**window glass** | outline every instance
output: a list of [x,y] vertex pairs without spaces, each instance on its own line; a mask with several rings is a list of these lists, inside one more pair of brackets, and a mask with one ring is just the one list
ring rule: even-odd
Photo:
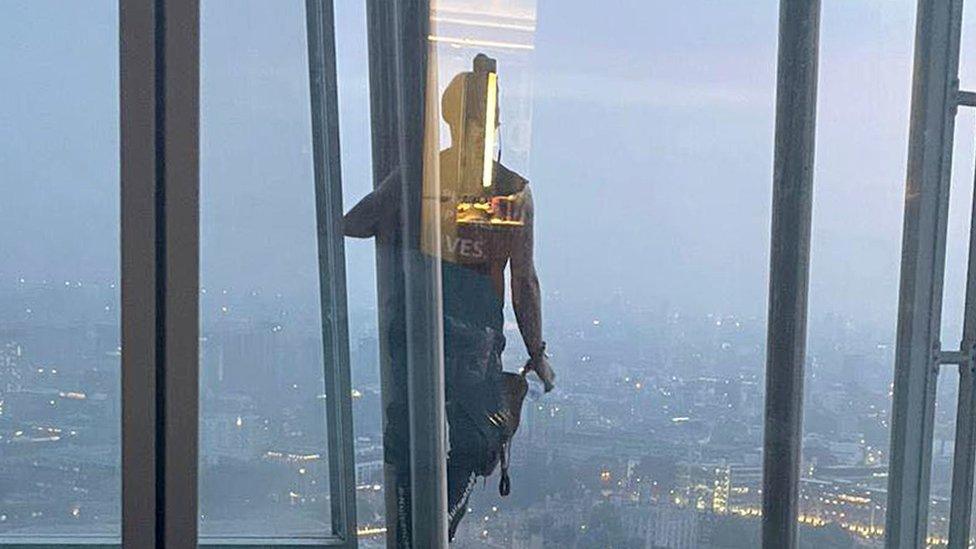
[[10,1],[0,3],[0,65],[3,69],[0,111],[0,388],[0,543],[51,536],[118,538],[120,530],[120,499],[119,150],[118,2],[103,0],[90,2]]
[[[600,547],[657,546],[704,546],[717,540],[737,540],[744,548],[758,545],[762,444],[763,379],[777,14],[777,2],[664,4],[560,2],[558,7],[517,1],[482,4],[445,0],[434,4],[432,27],[442,120],[449,119],[448,97],[456,73],[470,70],[464,93],[486,99],[477,139],[492,135],[492,85],[497,85],[497,133],[486,150],[499,161],[489,190],[478,193],[465,188],[468,158],[484,161],[485,154],[466,150],[469,134],[440,125],[441,195],[445,194],[445,170],[456,169],[462,187],[453,223],[442,243],[445,359],[451,420],[451,376],[465,370],[466,328],[486,326],[498,333],[485,356],[504,348],[503,369],[515,373],[527,363],[542,367],[532,319],[535,306],[531,270],[538,274],[542,320],[541,339],[557,377],[552,393],[531,387],[510,452],[511,495],[499,496],[500,464],[485,486],[476,482],[457,530],[458,546],[557,544]],[[485,237],[486,261],[478,262],[477,232],[469,228],[481,222],[514,235]],[[480,92],[479,53],[493,60],[497,76]],[[532,229],[534,254],[523,256],[526,227],[507,228],[509,214]],[[444,150],[455,152],[458,168],[444,166]],[[532,197],[531,215],[524,209],[524,178]],[[494,197],[479,209],[479,196],[486,192]],[[462,121],[470,126],[470,107],[465,103]],[[515,194],[514,207],[496,198]],[[497,275],[508,259],[505,279]],[[456,377],[456,395],[465,390]]]
[[[884,532],[897,309],[914,36],[915,4],[911,2],[824,5],[821,23],[821,43],[809,306],[807,366],[805,383],[803,457],[800,486],[801,540],[811,546],[881,542]],[[873,96],[860,92],[868,86],[878,91]]]
[[[357,507],[361,546],[384,546],[385,512],[385,490],[383,472],[382,402],[380,376],[375,246],[371,240],[345,239],[349,319],[351,376],[353,387],[352,399],[355,439]],[[345,209],[349,209],[372,188],[368,47],[366,19],[366,2],[337,2],[335,6],[340,139]]]
[[[527,0],[485,2],[439,0],[431,2],[422,245],[441,265],[444,361],[451,454],[448,464],[449,505],[458,547],[550,545],[614,547],[754,547],[760,544],[764,378],[778,10],[777,1],[728,4],[693,2],[676,6],[564,1],[556,7]],[[902,2],[824,5],[821,26],[820,73],[800,506],[800,540],[806,546],[852,547],[883,542],[901,241],[916,4]],[[498,495],[503,463],[491,463],[487,484],[464,482],[483,475],[464,466],[472,413],[479,402],[474,374],[550,365],[557,375],[553,392],[531,387],[508,453],[511,495]],[[942,334],[943,348],[954,348],[960,337],[971,202],[972,114],[967,110],[957,117]],[[944,368],[938,389],[929,533],[932,543],[945,542],[957,389],[956,368]],[[966,61],[973,23],[967,7],[963,41],[962,88],[972,72]],[[371,443],[381,436],[379,422],[358,431]],[[532,322],[538,305],[542,309],[541,338]]]
[[330,534],[330,494],[325,387],[323,349],[312,154],[306,24],[304,2],[207,0],[201,3],[201,169],[200,485],[200,530],[202,538],[326,536]]
[[960,53],[960,69],[959,73],[960,83],[960,89],[973,91],[976,87],[976,58],[973,57],[974,46],[976,46],[976,29],[973,22],[976,18],[976,7],[968,3],[963,3],[963,29]]

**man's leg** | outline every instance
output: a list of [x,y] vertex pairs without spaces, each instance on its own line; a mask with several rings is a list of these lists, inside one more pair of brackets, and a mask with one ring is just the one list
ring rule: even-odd
[[411,506],[411,480],[409,458],[409,435],[408,410],[405,399],[396,399],[390,403],[387,409],[387,424],[384,436],[384,447],[385,461],[392,470],[395,482],[397,510],[395,539],[397,540],[397,549],[407,549],[411,548],[412,534],[411,523],[412,519]]
[[411,524],[412,517],[411,508],[411,494],[409,474],[401,474],[401,470],[396,470],[396,485],[397,511],[396,530],[397,549],[410,549],[412,533]]
[[469,498],[477,479],[476,475],[472,467],[463,459],[454,458],[448,460],[448,499],[449,521],[449,539],[453,541],[458,525],[467,511]]

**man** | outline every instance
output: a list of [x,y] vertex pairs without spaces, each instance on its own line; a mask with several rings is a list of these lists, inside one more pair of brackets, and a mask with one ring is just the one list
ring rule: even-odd
[[[493,113],[487,110],[485,99],[488,85],[496,85],[496,78],[484,79],[494,71],[494,62],[481,54],[475,58],[475,71],[457,74],[442,96],[442,115],[451,131],[451,146],[439,153],[440,177],[436,195],[425,201],[424,223],[438,217],[430,215],[434,207],[440,210],[439,226],[424,226],[432,234],[440,233],[440,245],[427,252],[441,263],[446,397],[450,439],[448,462],[448,501],[451,539],[467,507],[467,501],[477,476],[490,474],[500,460],[503,466],[503,482],[507,480],[507,441],[499,449],[490,436],[481,435],[478,411],[502,400],[502,354],[506,342],[503,334],[506,266],[510,265],[512,302],[521,336],[530,357],[523,372],[535,372],[549,392],[556,378],[547,360],[541,329],[541,295],[533,258],[534,203],[527,180],[486,155],[492,148],[485,146],[486,134],[496,135],[498,126],[497,103]],[[398,546],[409,546],[409,450],[404,352],[405,337],[401,310],[383,330],[391,355],[395,377],[385,437],[386,461],[396,469],[398,512]],[[344,218],[346,236],[362,238],[388,236],[398,246],[402,184],[395,169],[379,186],[351,209]]]

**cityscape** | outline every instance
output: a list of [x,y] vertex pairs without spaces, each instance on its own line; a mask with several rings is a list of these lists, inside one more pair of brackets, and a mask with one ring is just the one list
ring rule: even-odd
[[[528,398],[512,445],[511,496],[499,497],[497,474],[476,486],[454,546],[517,549],[571,548],[740,549],[760,546],[767,267],[776,98],[778,19],[777,2],[622,3],[513,1],[452,3],[462,11],[437,13],[443,31],[449,19],[496,44],[520,32],[522,48],[488,50],[499,59],[501,133],[506,165],[531,179],[538,210],[535,253],[543,290],[544,337],[558,378],[555,392]],[[6,2],[0,9],[7,99],[0,103],[4,205],[0,234],[0,539],[117,539],[121,526],[119,257],[120,21],[117,2]],[[201,2],[200,48],[201,314],[200,338],[199,505],[201,539],[313,537],[329,533],[332,508],[319,300],[306,18],[304,2]],[[807,548],[881,548],[884,538],[900,241],[903,221],[916,2],[824,4],[817,137],[816,184],[800,488],[800,546]],[[386,535],[382,416],[373,242],[349,240],[346,248],[359,546],[384,548]],[[375,32],[363,2],[335,4],[342,186],[347,208],[378,181],[373,123],[383,124],[369,57]],[[954,157],[957,178],[949,203],[944,318],[962,319],[971,194],[972,109],[960,109]],[[956,366],[946,366],[939,379],[929,509],[928,546],[946,546],[955,420]],[[507,319],[505,367],[516,371],[527,359],[513,318]],[[438,60],[446,72],[452,58],[467,67],[479,47],[441,42]],[[527,6],[530,18],[487,21],[464,10],[483,4],[499,12]],[[973,51],[972,12],[966,12],[962,51]],[[972,62],[962,62],[959,89],[973,89]],[[959,342],[955,328],[941,332],[946,342]]]
[[[668,304],[636,305],[617,292],[592,302],[570,302],[554,290],[545,295],[548,346],[560,378],[556,392],[529,396],[512,450],[512,495],[499,498],[494,477],[476,487],[457,538],[457,547],[540,548],[545,547],[742,548],[758,546],[761,487],[764,333],[763,318],[730,314],[686,315]],[[14,277],[0,283],[0,535],[118,535],[120,521],[119,352],[118,285],[108,282],[26,280]],[[200,519],[202,536],[292,537],[322,535],[329,531],[329,487],[321,341],[316,322],[318,310],[278,293],[201,289]],[[808,547],[880,547],[883,540],[892,349],[891,334],[861,326],[851,319],[829,315],[811,320],[801,494],[801,543]],[[362,547],[381,547],[385,542],[381,403],[375,309],[353,305],[350,312],[358,519]],[[934,548],[946,543],[953,407],[940,405],[937,415],[929,541]],[[508,322],[506,369],[515,370],[526,360],[514,322]]]

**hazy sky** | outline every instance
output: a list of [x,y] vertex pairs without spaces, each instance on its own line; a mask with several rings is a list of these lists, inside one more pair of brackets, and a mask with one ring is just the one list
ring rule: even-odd
[[[537,201],[538,262],[545,290],[587,299],[618,290],[635,301],[703,312],[763,314],[768,261],[777,10],[774,0],[656,2],[569,0],[539,0],[532,75],[531,156],[527,167]],[[90,279],[118,276],[118,42],[116,1],[65,2],[3,0],[0,13],[0,278]],[[316,285],[303,2],[202,1],[202,219],[204,284],[314,296]],[[816,173],[811,304],[813,315],[834,311],[890,325],[896,305],[915,2],[908,0],[825,1],[824,5]],[[338,0],[341,124],[346,203],[351,205],[371,187],[364,2]],[[973,115],[968,110],[959,115],[946,316],[960,315],[973,161]],[[348,243],[350,298],[357,308],[371,302],[374,283],[371,242]],[[976,6],[969,5],[963,52],[976,52]],[[976,59],[964,53],[963,87],[976,88]],[[501,65],[502,100],[521,91],[505,89],[505,65]]]

